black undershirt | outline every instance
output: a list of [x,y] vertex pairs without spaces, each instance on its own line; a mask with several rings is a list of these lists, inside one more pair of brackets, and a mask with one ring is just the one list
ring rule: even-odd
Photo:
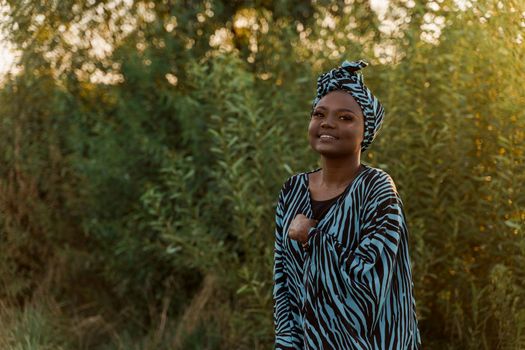
[[329,209],[332,204],[345,192],[343,190],[343,192],[335,197],[331,198],[331,199],[319,201],[317,200],[311,199],[311,203],[313,218],[318,221],[322,219],[322,218],[326,213]]

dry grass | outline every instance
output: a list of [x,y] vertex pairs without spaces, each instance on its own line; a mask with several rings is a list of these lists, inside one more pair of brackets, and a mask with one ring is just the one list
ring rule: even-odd
[[203,311],[215,288],[216,280],[213,275],[210,274],[205,276],[202,287],[192,300],[188,307],[186,309],[177,328],[173,344],[173,349],[177,350],[180,349],[183,343],[185,335],[191,334],[198,324],[199,321],[203,315]]

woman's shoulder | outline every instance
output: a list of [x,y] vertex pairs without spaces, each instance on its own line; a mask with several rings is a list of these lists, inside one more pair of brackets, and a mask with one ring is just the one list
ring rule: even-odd
[[398,201],[402,203],[402,201],[393,178],[389,173],[389,172],[383,169],[369,166],[369,171],[364,179],[364,187],[365,197],[368,202],[387,201]]
[[285,205],[289,200],[289,198],[295,196],[295,193],[299,193],[298,190],[301,186],[299,185],[301,180],[301,175],[305,173],[298,173],[291,175],[289,175],[281,186],[279,193],[278,200],[279,205]]
[[383,186],[387,185],[392,187],[395,191],[396,189],[395,182],[390,174],[386,170],[377,167],[373,167],[369,165],[365,165],[367,169],[367,173],[365,177],[366,181],[369,185],[378,186]]
[[308,172],[300,172],[288,176],[284,182],[281,187],[281,191],[286,194],[287,193],[295,188],[298,188],[298,184],[302,182],[304,178],[305,175],[306,177]]

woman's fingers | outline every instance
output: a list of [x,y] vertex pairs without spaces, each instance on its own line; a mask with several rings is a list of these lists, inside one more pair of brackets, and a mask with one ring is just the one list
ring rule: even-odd
[[314,219],[309,218],[303,214],[297,214],[295,218],[292,221],[289,227],[288,232],[289,238],[300,242],[303,244],[303,248],[306,248],[305,244],[307,244],[308,232],[311,227],[315,227],[319,221]]

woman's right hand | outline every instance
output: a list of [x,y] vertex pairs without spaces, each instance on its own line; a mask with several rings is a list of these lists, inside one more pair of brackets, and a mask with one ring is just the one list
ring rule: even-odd
[[311,227],[315,227],[317,225],[318,221],[314,219],[310,219],[303,214],[298,214],[292,221],[290,225],[288,231],[289,238],[297,241],[302,244],[306,244],[308,239],[308,232]]

